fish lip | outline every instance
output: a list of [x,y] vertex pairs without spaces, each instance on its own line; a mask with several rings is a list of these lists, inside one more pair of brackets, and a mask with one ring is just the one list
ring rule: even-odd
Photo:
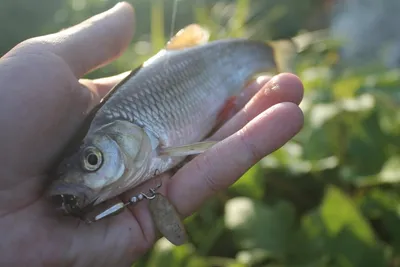
[[73,215],[80,215],[84,209],[91,207],[96,200],[96,193],[94,190],[83,184],[64,182],[66,181],[55,181],[52,185],[48,192],[47,196],[53,200],[53,204],[57,207],[57,210],[61,210],[65,213]]

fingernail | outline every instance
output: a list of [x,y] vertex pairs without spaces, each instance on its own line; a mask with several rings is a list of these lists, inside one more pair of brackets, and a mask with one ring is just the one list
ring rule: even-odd
[[114,8],[117,7],[124,5],[131,5],[129,3],[125,1],[120,1],[122,2],[118,2],[114,7]]
[[259,85],[263,84],[267,82],[271,79],[271,76],[267,75],[262,75],[264,76],[260,76],[256,78],[256,83]]
[[118,2],[114,7],[117,7],[125,3],[124,1],[120,1],[122,2]]
[[129,4],[128,3],[124,1],[120,1],[122,2],[119,2],[115,5],[114,6],[112,9],[116,9],[120,7],[125,4]]
[[280,86],[279,81],[279,77],[277,76],[275,76],[271,78],[268,82],[268,87],[267,85],[264,89],[264,93],[268,94],[269,93],[272,91],[274,91],[279,90]]
[[264,75],[262,76],[258,76],[258,77],[247,82],[247,85],[246,83],[245,88],[249,89],[252,88],[259,88],[265,85],[271,78],[270,76]]

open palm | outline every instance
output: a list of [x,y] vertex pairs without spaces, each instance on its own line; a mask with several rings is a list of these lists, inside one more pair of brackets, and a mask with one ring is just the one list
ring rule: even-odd
[[[149,249],[157,238],[146,201],[128,209],[117,216],[87,225],[75,218],[58,216],[44,194],[50,178],[46,174],[63,148],[82,122],[89,110],[100,101],[101,97],[127,74],[95,80],[80,79],[84,74],[109,62],[119,56],[132,39],[134,11],[129,4],[123,3],[106,12],[98,15],[78,25],[55,34],[30,39],[21,43],[0,59],[0,215],[0,227],[2,234],[0,245],[0,266],[128,266]],[[190,215],[208,198],[218,191],[226,188],[237,180],[246,171],[263,157],[280,147],[297,133],[302,128],[303,118],[298,105],[302,98],[303,86],[296,76],[289,74],[282,74],[275,77],[259,79],[247,87],[238,102],[237,112],[215,133],[212,139],[222,141],[205,153],[196,157],[181,169],[170,179],[164,179],[161,192],[169,198],[182,216]],[[120,197],[126,200],[132,192]]]

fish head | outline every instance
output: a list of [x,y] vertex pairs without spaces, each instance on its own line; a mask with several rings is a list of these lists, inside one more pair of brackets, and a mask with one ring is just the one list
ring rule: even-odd
[[101,202],[117,195],[128,189],[136,179],[138,182],[147,168],[152,150],[152,145],[149,137],[142,128],[134,124],[123,121],[116,121],[98,128],[88,133],[82,142],[78,150],[61,162],[57,169],[57,178],[53,182],[50,188],[49,193],[58,206],[65,212],[69,214],[79,214],[84,209],[89,208]]

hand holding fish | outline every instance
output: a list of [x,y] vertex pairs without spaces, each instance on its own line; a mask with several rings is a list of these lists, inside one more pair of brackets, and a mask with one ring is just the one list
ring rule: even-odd
[[[140,193],[156,187],[159,180],[162,186],[156,191],[170,201],[142,201],[134,205],[128,205],[120,214],[88,225],[77,218],[57,215],[46,194],[49,185],[55,179],[48,174],[74,135],[81,127],[90,112],[96,108],[109,91],[128,77],[128,73],[106,78],[92,80],[80,79],[83,75],[114,60],[125,50],[132,38],[134,23],[134,12],[129,4],[123,3],[74,27],[56,33],[27,40],[18,45],[0,59],[0,145],[0,226],[3,231],[0,243],[0,266],[129,266],[149,249],[157,239],[152,212],[156,209],[168,210],[173,206],[183,219],[196,211],[205,201],[219,191],[226,189],[262,158],[279,148],[300,131],[303,123],[302,112],[298,106],[303,96],[302,82],[293,74],[282,74],[272,77],[262,76],[248,84],[230,104],[230,108],[218,122],[217,130],[200,142],[195,141],[205,136],[206,119],[201,117],[183,117],[179,119],[189,125],[192,121],[198,121],[202,128],[186,127],[178,137],[160,127],[133,125],[126,123],[131,115],[128,111],[117,113],[122,119],[111,121],[99,128],[95,124],[115,115],[111,105],[99,110],[89,131],[90,142],[101,147],[105,142],[107,150],[116,148],[107,143],[116,131],[129,129],[129,133],[137,133],[128,145],[136,144],[138,136],[143,136],[139,151],[151,151],[142,159],[148,161],[146,172],[174,166],[177,155],[196,154],[194,158],[173,174],[164,171],[157,179],[146,180],[129,190],[122,190],[117,199],[127,203]],[[97,164],[99,159],[107,160],[109,155],[104,151],[99,154],[94,146],[84,148],[83,167],[94,170],[100,168]],[[222,44],[239,53],[251,45],[253,49],[264,49],[259,44],[236,42]],[[151,66],[128,80],[134,86],[162,57],[153,61]],[[90,185],[97,199],[108,191],[93,189],[97,178]],[[217,106],[224,106],[216,100],[226,97],[227,89],[218,91],[220,97],[212,102]],[[197,88],[196,96],[205,99],[207,94],[199,94],[205,88]],[[126,139],[118,139],[113,139],[111,143],[125,144]],[[216,113],[204,101],[205,112]],[[208,51],[218,51],[218,45],[211,44]],[[244,63],[239,72],[245,73],[248,65]],[[207,149],[202,149],[207,142],[215,142]],[[116,92],[109,101],[119,100]],[[181,42],[175,42],[171,49],[181,46]],[[254,61],[251,54],[242,60]],[[190,100],[191,94],[178,91]],[[59,193],[63,197],[76,195],[65,193]],[[132,121],[140,121],[141,116],[133,117]],[[107,135],[97,135],[108,128]],[[80,195],[79,188],[75,186],[75,194]],[[115,129],[114,121],[120,121]],[[209,84],[218,84],[216,79]],[[203,130],[202,136],[195,136]],[[92,154],[99,157],[92,160]],[[238,75],[233,69],[232,76]],[[165,212],[167,216],[175,213]],[[150,122],[155,117],[148,117]]]

